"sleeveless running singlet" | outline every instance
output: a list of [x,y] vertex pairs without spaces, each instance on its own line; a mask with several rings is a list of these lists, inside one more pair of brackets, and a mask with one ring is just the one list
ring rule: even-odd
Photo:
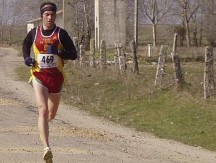
[[59,34],[60,28],[58,27],[56,27],[52,34],[49,36],[45,36],[43,35],[41,30],[41,26],[38,26],[36,30],[36,33],[35,38],[33,44],[33,51],[35,56],[36,63],[32,70],[34,73],[35,71],[40,72],[47,71],[51,73],[55,73],[57,70],[61,72],[63,71],[63,63],[62,59],[58,55],[48,54],[47,53],[47,48],[48,44],[50,44],[55,45],[58,49],[62,49],[63,48],[59,38]]
[[59,33],[60,29],[59,27],[55,27],[55,29],[51,35],[49,36],[43,36],[41,26],[37,26],[35,38],[33,44],[33,48],[35,63],[31,70],[31,75],[30,82],[32,79],[36,79],[37,81],[48,89],[50,93],[59,93],[61,90],[64,81],[63,72],[63,62],[62,58],[55,54],[48,54],[47,52],[47,48],[48,44],[55,45],[59,50],[63,48],[59,38]]

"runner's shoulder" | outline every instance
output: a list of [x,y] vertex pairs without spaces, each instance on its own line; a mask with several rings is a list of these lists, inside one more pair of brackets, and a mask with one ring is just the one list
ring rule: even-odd
[[36,28],[38,27],[35,27],[31,29],[28,33],[29,36],[27,37],[31,36],[33,39],[36,33]]
[[63,35],[68,35],[68,32],[64,29],[59,27],[60,29],[59,33],[60,31],[60,35],[65,36]]

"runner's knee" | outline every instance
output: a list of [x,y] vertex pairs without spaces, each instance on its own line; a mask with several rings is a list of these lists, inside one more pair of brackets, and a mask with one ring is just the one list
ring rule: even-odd
[[48,114],[49,114],[48,110],[45,106],[41,105],[42,106],[38,106],[39,112],[39,116],[44,118],[48,118]]
[[54,119],[56,115],[56,114],[49,113],[48,121],[50,121]]

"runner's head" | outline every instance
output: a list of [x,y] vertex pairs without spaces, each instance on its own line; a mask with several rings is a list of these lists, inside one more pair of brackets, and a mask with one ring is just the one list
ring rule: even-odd
[[41,4],[40,8],[40,12],[43,23],[43,27],[45,30],[50,29],[52,29],[55,25],[56,14],[57,8],[56,4],[52,2],[45,2]]
[[43,13],[46,11],[52,11],[56,13],[57,9],[57,7],[55,3],[51,2],[46,2],[42,3],[40,7],[40,13],[42,18]]

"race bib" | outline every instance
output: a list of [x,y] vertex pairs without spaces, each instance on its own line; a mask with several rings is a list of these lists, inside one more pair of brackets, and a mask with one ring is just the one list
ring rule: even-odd
[[39,68],[44,69],[49,68],[53,68],[58,66],[58,56],[54,54],[38,54],[38,64]]

